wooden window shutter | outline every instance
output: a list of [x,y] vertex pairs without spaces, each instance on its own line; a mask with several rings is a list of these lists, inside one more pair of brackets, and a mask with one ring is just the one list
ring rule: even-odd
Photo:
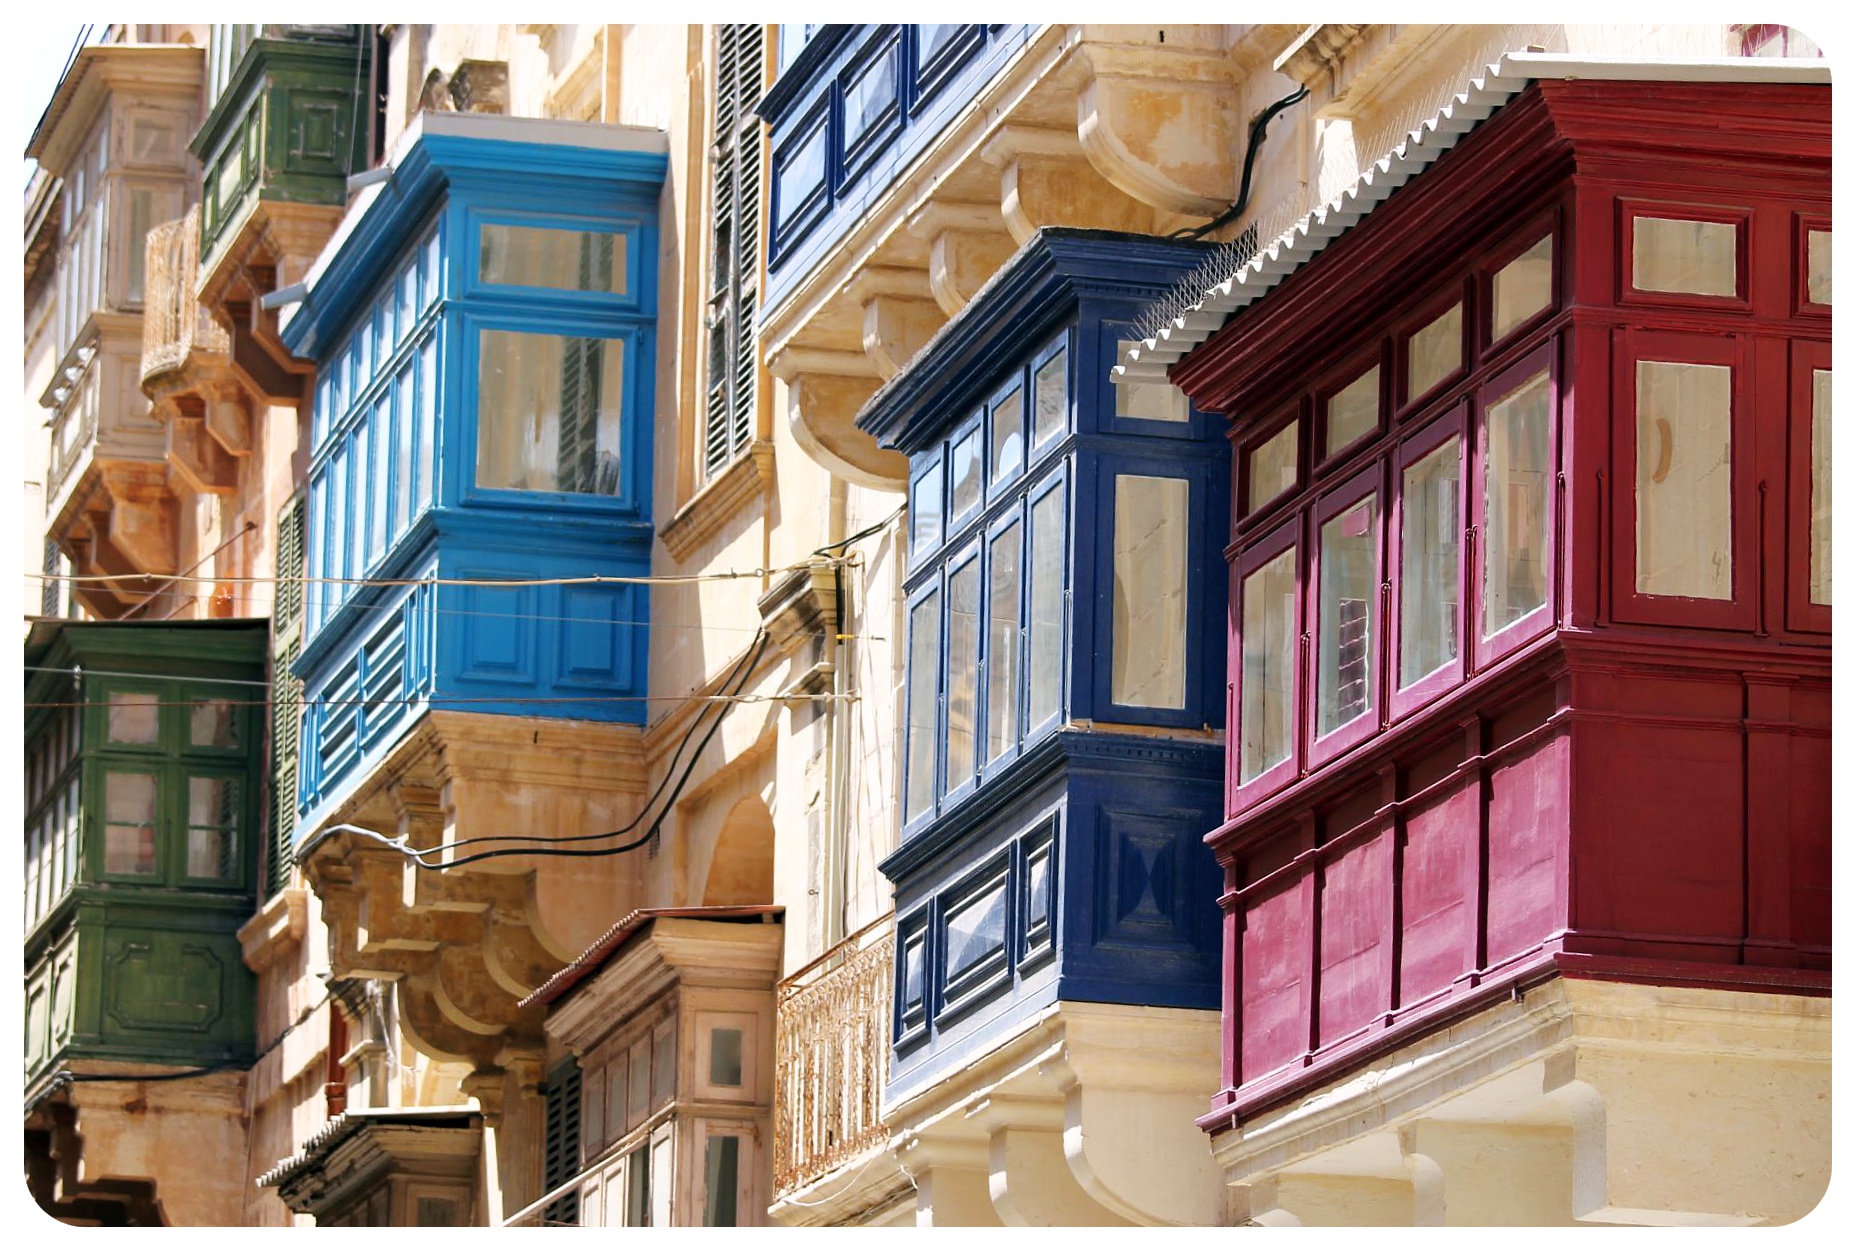
[[[544,1167],[543,1189],[545,1193],[573,1178],[578,1171],[580,1148],[581,1076],[576,1060],[569,1058],[549,1073],[545,1087]],[[542,1214],[544,1225],[579,1225],[579,1195],[570,1193],[549,1204]]]
[[745,452],[755,434],[758,364],[754,326],[761,266],[761,220],[762,137],[760,120],[753,111],[761,98],[765,68],[765,28],[758,24],[720,24],[715,27],[716,57],[710,290],[706,320],[709,336],[707,387],[701,469],[704,479],[714,476]]
[[288,884],[293,853],[297,811],[298,759],[302,687],[289,670],[300,652],[305,590],[306,497],[299,493],[285,506],[278,519],[276,542],[276,580],[273,604],[270,743],[271,783],[270,832],[264,887],[267,897]]

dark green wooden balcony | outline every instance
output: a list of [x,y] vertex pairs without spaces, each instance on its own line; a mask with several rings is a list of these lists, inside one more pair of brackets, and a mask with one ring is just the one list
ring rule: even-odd
[[62,1069],[82,1071],[95,1062],[153,1068],[247,1064],[253,1051],[255,984],[235,932],[255,911],[262,808],[266,622],[225,620],[147,623],[79,623],[47,620],[34,624],[25,646],[25,962],[26,1080],[29,1093]]

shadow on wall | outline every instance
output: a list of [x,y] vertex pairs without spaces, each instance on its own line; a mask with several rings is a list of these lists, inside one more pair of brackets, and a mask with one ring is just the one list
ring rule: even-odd
[[725,819],[711,857],[701,899],[703,906],[765,904],[773,899],[775,832],[770,810],[758,796],[749,796],[739,801]]

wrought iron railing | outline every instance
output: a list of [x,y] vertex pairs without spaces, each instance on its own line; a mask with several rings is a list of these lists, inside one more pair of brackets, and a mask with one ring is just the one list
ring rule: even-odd
[[887,1066],[894,949],[894,919],[892,913],[854,933],[829,952],[778,984],[773,1184],[776,1197],[786,1195],[886,1141],[887,1133],[878,1116]]
[[229,337],[198,302],[195,295],[199,257],[199,208],[197,203],[180,219],[152,227],[147,234],[141,377],[143,381],[181,366],[194,350],[224,356],[229,352]]

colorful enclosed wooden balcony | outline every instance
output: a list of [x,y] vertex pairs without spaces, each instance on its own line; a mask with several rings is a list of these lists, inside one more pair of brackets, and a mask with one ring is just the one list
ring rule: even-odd
[[[1393,1053],[1421,1069],[1448,1053],[1432,1031],[1509,1001],[1590,1023],[1597,983],[1657,988],[1637,1009],[1647,1023],[1701,989],[1770,994],[1735,1001],[1745,1020],[1830,988],[1830,289],[1829,90],[1802,71],[1700,67],[1705,82],[1571,81],[1627,71],[1600,66],[1561,78],[1539,57],[1540,82],[1494,75],[1348,193],[1169,326],[1202,342],[1169,370],[1195,404],[1233,418],[1226,817],[1209,835],[1224,870],[1226,1051],[1223,1086],[1204,1120],[1235,1180],[1311,1145],[1286,1127],[1353,1106],[1347,1083],[1367,1061]],[[1612,1210],[1706,1214],[1784,1210],[1786,1193],[1706,1194],[1684,1179],[1631,1172],[1614,1140],[1609,1188],[1569,1192],[1559,1219]],[[1574,1078],[1591,1083],[1615,1127],[1635,1124],[1636,1093],[1575,1044],[1501,1112],[1479,1104],[1466,1119],[1569,1115],[1550,1091]],[[1722,1068],[1712,1085],[1727,1090],[1753,1070]],[[1698,1137],[1729,1122],[1695,1114]],[[1380,1167],[1334,1159],[1335,1175]],[[1159,337],[1131,360],[1169,354]],[[1403,1106],[1388,1095],[1368,1120]]]

